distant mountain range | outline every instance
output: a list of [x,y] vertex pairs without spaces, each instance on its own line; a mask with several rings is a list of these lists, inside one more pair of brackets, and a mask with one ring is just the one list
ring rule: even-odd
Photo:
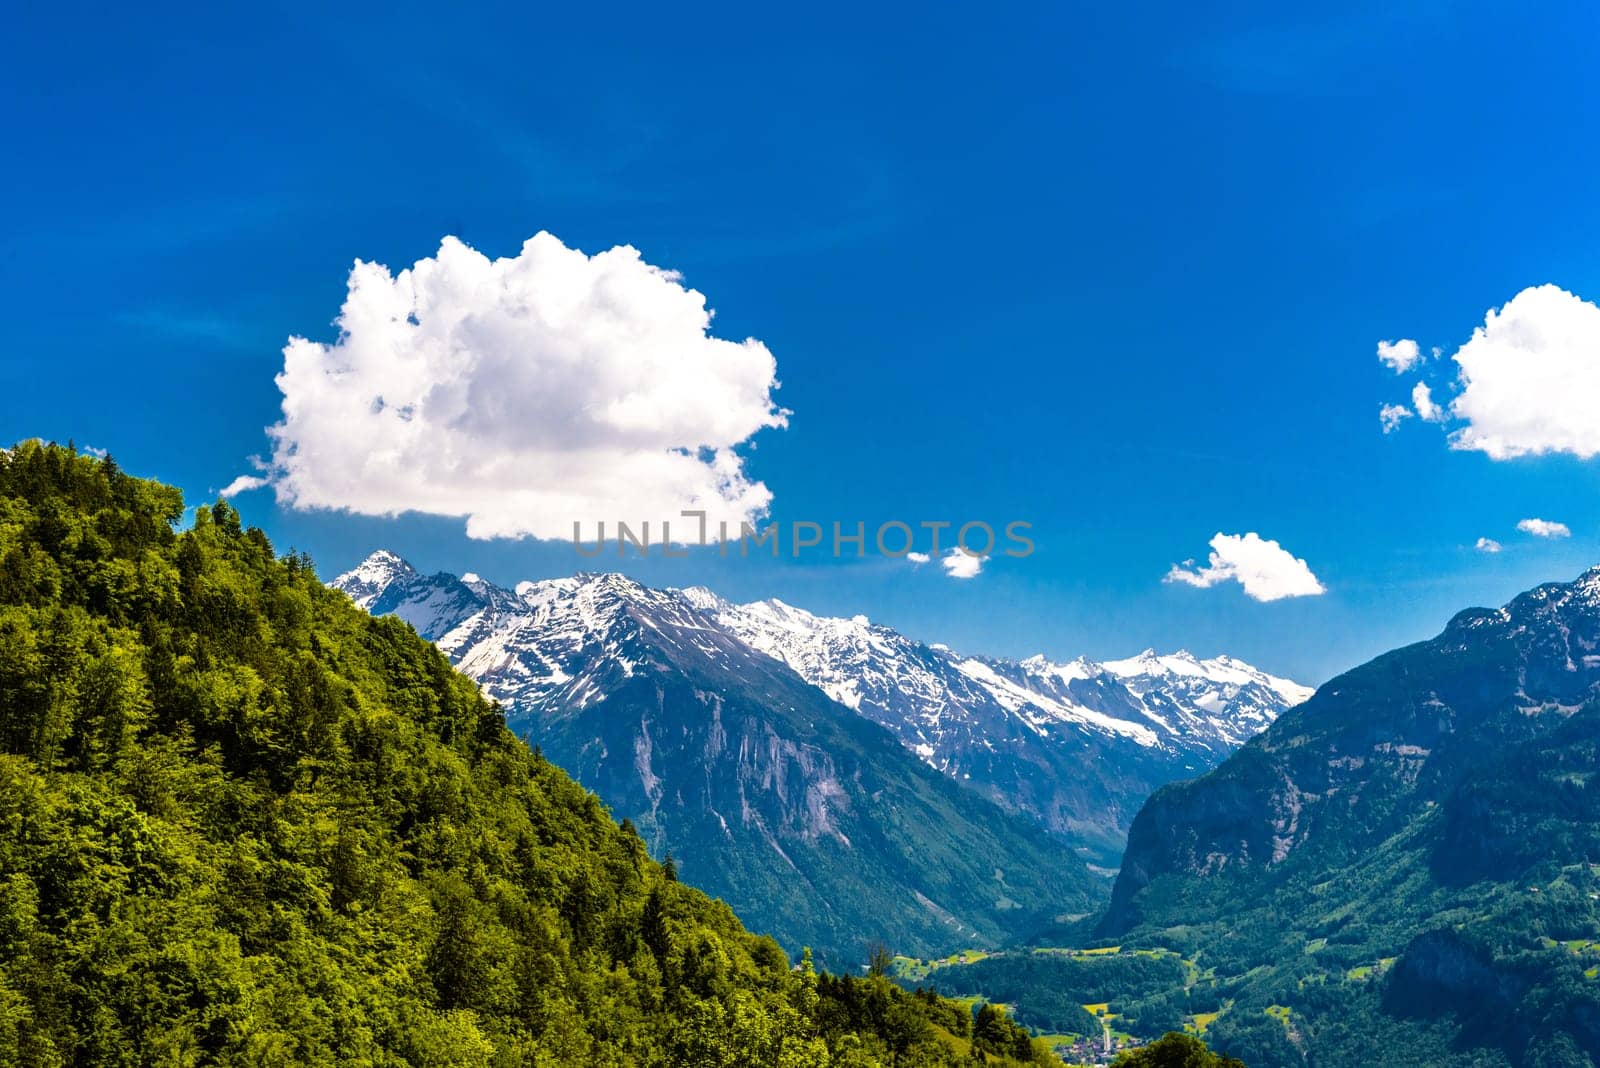
[[1201,660],[1186,652],[1158,656],[1152,649],[1126,660],[1054,663],[1039,655],[1022,661],[972,656],[917,641],[865,619],[821,617],[775,599],[736,605],[703,588],[652,591],[619,575],[586,575],[500,588],[473,575],[421,574],[392,552],[380,551],[332,583],[370,611],[404,617],[520,718],[571,708],[598,694],[618,667],[615,653],[594,638],[610,621],[589,610],[591,588],[608,590],[642,616],[695,614],[697,626],[716,630],[783,663],[834,700],[888,730],[922,760],[1006,808],[1030,817],[1102,866],[1116,867],[1133,814],[1156,786],[1207,770],[1289,707],[1309,697],[1312,690],[1229,657]]
[[1542,584],[1500,608],[1460,612],[1437,638],[1388,653],[1329,682],[1208,775],[1158,790],[1137,817],[1101,936],[1127,946],[1166,946],[1202,963],[1218,980],[1220,1013],[1206,1038],[1256,1068],[1295,1064],[1592,1065],[1600,1059],[1600,567],[1569,583]]
[[810,945],[824,961],[851,968],[875,941],[927,954],[1012,941],[1061,916],[1084,913],[1103,900],[1106,886],[1064,842],[958,784],[902,747],[889,732],[838,704],[779,661],[751,648],[679,592],[647,589],[619,575],[591,575],[502,590],[473,577],[421,576],[395,557],[380,553],[335,583],[375,613],[393,612],[409,621],[506,707],[511,725],[633,823],[657,856],[672,852],[685,880],[723,899],[757,928],[770,931],[792,950]]
[[1114,866],[1131,813],[1154,786],[1207,768],[1309,690],[1232,660],[1149,654],[1106,664],[964,657],[864,620],[822,618],[773,600],[735,606],[705,589],[656,590],[615,574],[586,574],[503,589],[474,575],[421,574],[392,552],[378,552],[331,584],[375,614],[395,614],[409,622],[508,709],[510,723],[637,825],[656,851],[676,853],[687,878],[726,898],[757,926],[840,959],[859,955],[865,937],[878,937],[909,953],[1001,942],[1094,906],[1105,890],[1079,858]]

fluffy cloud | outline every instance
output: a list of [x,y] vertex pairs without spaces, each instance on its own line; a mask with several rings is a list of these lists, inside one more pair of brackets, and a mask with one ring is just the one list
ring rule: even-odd
[[1517,529],[1523,532],[1537,537],[1558,539],[1570,537],[1571,532],[1568,526],[1559,522],[1549,521],[1539,518],[1527,518],[1518,522]]
[[1489,310],[1485,321],[1455,355],[1461,389],[1450,407],[1450,415],[1466,424],[1451,435],[1452,448],[1481,451],[1497,460],[1548,453],[1569,453],[1585,460],[1600,452],[1600,308],[1552,284],[1522,290],[1500,310]]
[[987,557],[970,554],[959,548],[951,548],[941,559],[940,563],[949,577],[956,579],[971,579],[979,574]]
[[[721,340],[710,335],[711,314],[702,295],[625,245],[590,257],[541,232],[514,257],[491,260],[454,238],[445,238],[437,254],[393,275],[382,265],[356,261],[331,345],[294,337],[284,349],[282,421],[268,430],[275,444],[267,475],[281,502],[292,507],[341,509],[373,516],[413,511],[465,518],[469,537],[568,538],[577,520],[591,533],[599,522],[650,522],[657,539],[661,520],[672,520],[674,539],[693,538],[699,531],[679,511],[704,509],[711,525],[757,520],[772,499],[765,485],[748,479],[735,448],[764,428],[785,426],[787,413],[774,405],[776,362],[762,342]],[[229,487],[237,491],[254,485],[246,475]]]
[[929,554],[917,551],[910,551],[904,556],[908,561],[915,565],[920,565],[928,563],[930,559]]
[[1490,554],[1499,553],[1502,549],[1501,544],[1493,539],[1485,537],[1479,537],[1476,542],[1475,547],[1478,551]]
[[1164,580],[1204,588],[1228,581],[1238,581],[1248,597],[1264,602],[1293,597],[1321,595],[1326,590],[1304,560],[1293,556],[1276,541],[1264,539],[1254,532],[1236,536],[1218,532],[1209,542],[1211,550],[1207,567],[1195,569],[1192,560],[1172,567]]
[[1440,422],[1446,417],[1443,409],[1433,401],[1430,388],[1426,383],[1419,382],[1414,385],[1412,393],[1412,401],[1417,415],[1426,422]]
[[249,475],[240,475],[233,479],[220,492],[219,497],[230,497],[267,486],[270,482],[267,478]]
[[1384,404],[1379,411],[1381,425],[1384,433],[1389,434],[1398,428],[1403,420],[1411,417],[1413,413],[1404,405]]
[[1421,359],[1418,343],[1411,339],[1401,339],[1395,342],[1381,341],[1377,343],[1377,358],[1388,366],[1397,374],[1404,373],[1412,368]]

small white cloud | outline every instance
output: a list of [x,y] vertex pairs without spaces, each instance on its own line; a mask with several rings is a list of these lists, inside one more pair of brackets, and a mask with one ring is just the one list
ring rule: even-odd
[[89,445],[80,446],[82,453],[93,456],[100,459],[106,459],[109,450]]
[[1568,538],[1571,534],[1570,528],[1563,523],[1536,518],[1527,518],[1518,522],[1517,529],[1523,532],[1537,537],[1555,539]]
[[905,558],[914,565],[921,565],[929,562],[930,556],[926,553],[915,551],[907,552]]
[[761,341],[716,339],[705,297],[625,245],[590,256],[540,232],[514,256],[492,260],[454,238],[444,238],[437,254],[396,273],[379,264],[357,261],[349,276],[337,340],[326,345],[295,336],[284,348],[282,421],[268,430],[275,446],[267,473],[282,504],[301,509],[328,508],[372,516],[413,512],[465,518],[469,537],[572,538],[575,524],[650,523],[655,538],[668,520],[674,540],[693,539],[701,528],[683,510],[704,510],[707,531],[759,522],[772,497],[766,486],[747,477],[738,448],[763,429],[786,426],[788,413],[775,406],[776,360]]
[[1479,537],[1475,544],[1475,548],[1481,552],[1491,554],[1498,553],[1502,550],[1502,546],[1498,541],[1485,537]]
[[1402,405],[1385,404],[1379,409],[1380,421],[1384,435],[1396,430],[1404,419],[1410,418],[1413,414],[1410,409]]
[[1411,339],[1402,339],[1392,342],[1380,340],[1377,344],[1377,357],[1397,374],[1406,373],[1420,360],[1420,351],[1417,342]]
[[1447,415],[1442,408],[1432,400],[1430,388],[1426,383],[1419,382],[1413,387],[1412,396],[1412,401],[1418,416],[1423,420],[1429,422],[1442,422]]
[[960,548],[951,548],[939,562],[948,576],[955,579],[971,579],[979,574],[986,559],[984,556],[973,555]]
[[270,482],[267,478],[249,475],[239,475],[220,491],[220,497],[230,497],[267,486]]
[[1467,424],[1450,435],[1452,448],[1481,451],[1496,460],[1549,453],[1567,453],[1586,460],[1600,452],[1600,307],[1556,286],[1544,285],[1523,290],[1497,311],[1490,309],[1483,324],[1453,357],[1459,368],[1460,392],[1450,406],[1450,416]]
[[1262,602],[1294,597],[1321,595],[1326,590],[1304,560],[1293,556],[1276,541],[1261,538],[1255,531],[1238,536],[1219,532],[1210,541],[1211,553],[1206,567],[1195,569],[1191,560],[1171,568],[1164,580],[1204,588],[1229,580],[1239,582],[1247,596]]

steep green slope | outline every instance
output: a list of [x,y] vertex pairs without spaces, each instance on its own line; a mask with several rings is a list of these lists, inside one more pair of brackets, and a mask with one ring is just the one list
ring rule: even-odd
[[589,794],[511,735],[498,712],[403,622],[370,617],[320,585],[304,558],[277,559],[262,532],[244,529],[228,505],[197,509],[193,530],[177,534],[180,494],[61,448],[25,443],[0,454],[0,1062],[9,1064],[492,1065],[952,1065],[970,1049],[971,1016],[946,1001],[903,993],[881,978],[837,979],[792,969],[774,942],[747,934],[728,907],[680,884]]
[[1160,790],[1138,815],[1102,934],[1127,946],[1168,945],[1215,974],[1224,1011],[1207,1032],[1208,1041],[1258,1068],[1279,1064],[1592,1065],[1600,1056],[1600,707],[1600,568],[1571,583],[1540,586],[1500,609],[1463,611],[1438,638],[1385,655],[1331,682],[1206,777]]

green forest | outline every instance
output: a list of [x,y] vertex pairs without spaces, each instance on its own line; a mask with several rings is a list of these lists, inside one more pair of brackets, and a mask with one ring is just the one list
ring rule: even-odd
[[728,907],[683,884],[590,794],[507,731],[501,712],[403,622],[369,616],[323,586],[303,555],[281,556],[225,502],[186,513],[180,492],[69,448],[26,441],[0,455],[0,1063],[20,1065],[552,1065],[835,1066],[1057,1063],[1006,1015],[899,988],[878,968],[859,978],[815,974],[808,958],[793,966],[773,940],[746,932]]

